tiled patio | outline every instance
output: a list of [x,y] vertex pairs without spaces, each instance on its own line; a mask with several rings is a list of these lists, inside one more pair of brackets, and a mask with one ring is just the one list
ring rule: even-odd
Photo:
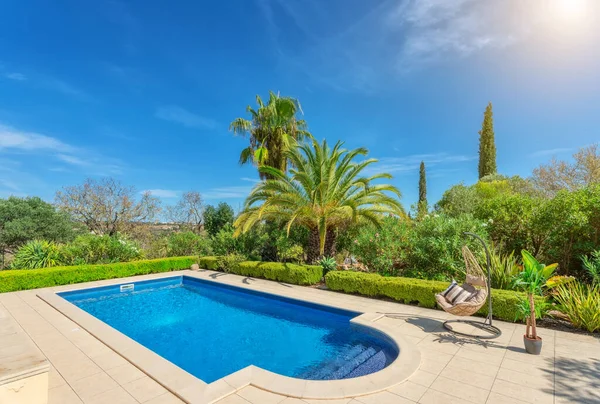
[[[422,357],[420,368],[406,381],[378,394],[338,400],[304,400],[276,395],[249,385],[220,400],[219,404],[282,404],[303,403],[338,404],[467,403],[600,403],[600,338],[545,329],[539,329],[545,343],[541,356],[532,356],[524,353],[522,340],[523,326],[500,322],[494,322],[504,333],[499,339],[487,342],[454,336],[443,330],[442,322],[450,317],[443,312],[314,289],[208,271],[199,271],[199,275],[215,281],[322,303],[357,311],[387,313],[386,317],[379,320],[399,331],[420,349]],[[182,403],[179,399],[69,319],[37,297],[38,290],[0,294],[0,311],[8,312],[29,336],[51,363],[49,404],[94,403],[126,404],[131,403]],[[129,279],[139,280],[157,277],[151,275]],[[108,282],[92,282],[90,286],[102,285]]]

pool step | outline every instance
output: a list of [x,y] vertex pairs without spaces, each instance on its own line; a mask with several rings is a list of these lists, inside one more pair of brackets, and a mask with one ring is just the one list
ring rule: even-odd
[[378,353],[374,348],[370,347],[358,355],[345,363],[335,371],[323,378],[323,380],[336,380],[344,378],[351,373],[357,368],[366,362]]
[[322,380],[327,379],[328,374],[329,375],[345,364],[349,361],[363,353],[367,348],[362,345],[356,345],[349,349],[343,354],[339,356],[334,360],[322,365],[315,369],[311,369],[298,376],[299,378],[311,380]]
[[386,356],[384,351],[379,351],[374,355],[357,367],[351,372],[344,376],[346,378],[350,378],[362,376],[376,372],[382,369],[386,366],[387,360]]

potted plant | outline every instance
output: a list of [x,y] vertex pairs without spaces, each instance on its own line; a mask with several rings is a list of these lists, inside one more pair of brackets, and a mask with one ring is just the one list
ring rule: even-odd
[[524,306],[529,312],[525,313],[526,323],[526,332],[524,336],[524,343],[526,351],[531,354],[538,355],[541,353],[542,345],[542,338],[537,335],[536,318],[540,316],[541,310],[536,310],[534,298],[535,295],[542,295],[548,281],[552,276],[556,269],[558,264],[545,265],[540,263],[526,250],[522,250],[523,266],[523,270],[517,274],[514,283],[517,288],[527,293],[527,300]]

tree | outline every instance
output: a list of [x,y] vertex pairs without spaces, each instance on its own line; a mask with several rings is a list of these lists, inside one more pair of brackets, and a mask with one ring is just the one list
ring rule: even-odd
[[420,164],[419,177],[419,191],[418,212],[418,216],[421,217],[426,214],[428,209],[427,196],[426,174],[425,165],[422,160]]
[[1,258],[0,267],[4,267],[4,260],[5,254],[13,254],[19,247],[32,240],[39,239],[56,242],[66,242],[71,240],[76,236],[77,225],[71,221],[68,215],[57,211],[54,206],[37,197],[20,198],[11,196],[7,199],[0,199],[0,248]]
[[[289,97],[282,97],[270,91],[267,105],[257,94],[256,99],[259,108],[255,110],[249,105],[246,110],[251,116],[251,121],[244,118],[236,118],[230,125],[230,129],[235,135],[249,136],[250,145],[241,152],[239,163],[244,164],[251,162],[259,167],[263,165],[274,167],[285,172],[287,168],[286,152],[298,142],[311,136],[307,129],[306,121],[297,118],[297,114],[302,112],[300,104],[296,99]],[[260,172],[261,179],[265,179],[268,174]]]
[[178,224],[182,227],[198,234],[202,231],[203,225],[203,202],[200,194],[195,191],[190,191],[184,193],[176,205],[167,208],[167,218],[172,222]]
[[224,202],[220,202],[216,208],[211,205],[207,206],[203,213],[204,227],[208,234],[212,237],[216,235],[223,228],[228,224],[233,224],[234,220],[234,212],[231,206]]
[[586,147],[580,148],[578,152],[573,155],[574,162],[560,161],[554,157],[548,165],[542,165],[534,170],[532,180],[536,187],[549,197],[553,197],[561,190],[575,191],[589,185],[600,183],[600,144],[594,144]]
[[254,226],[264,220],[283,220],[288,234],[292,226],[299,225],[308,229],[310,233],[308,260],[312,262],[320,255],[332,255],[335,251],[335,243],[336,231],[350,224],[365,221],[380,226],[385,214],[403,215],[403,208],[399,201],[400,191],[392,185],[372,183],[381,179],[388,179],[392,176],[384,172],[369,177],[363,176],[365,168],[378,160],[368,159],[358,162],[354,161],[356,157],[366,155],[368,150],[361,148],[349,151],[343,148],[340,141],[331,149],[325,140],[321,145],[314,140],[286,152],[285,157],[289,159],[293,166],[289,174],[276,167],[262,166],[258,169],[272,178],[258,184],[251,192],[245,203],[244,209],[235,222],[236,235],[247,232]]
[[126,234],[131,233],[138,225],[153,221],[160,211],[160,201],[148,192],[143,193],[138,200],[136,191],[134,187],[122,185],[119,181],[112,178],[106,178],[99,181],[88,179],[81,185],[66,187],[56,193],[56,202],[60,209],[68,213],[73,219],[82,223],[92,232],[102,235],[106,234],[112,236],[120,232]]
[[487,106],[484,114],[484,118],[481,131],[479,131],[479,167],[478,165],[480,179],[488,175],[497,174],[495,137],[494,132],[493,118],[492,103],[490,102]]

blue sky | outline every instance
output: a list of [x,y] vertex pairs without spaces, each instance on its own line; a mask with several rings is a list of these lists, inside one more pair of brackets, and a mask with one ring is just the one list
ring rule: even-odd
[[238,209],[257,177],[255,168],[238,166],[239,153],[247,141],[228,132],[229,121],[245,114],[245,105],[254,104],[255,95],[273,90],[300,99],[310,131],[319,139],[343,140],[349,148],[364,146],[380,161],[379,168],[391,172],[407,207],[417,199],[418,164],[423,159],[428,167],[429,200],[433,204],[450,185],[463,181],[471,184],[477,177],[478,132],[487,101],[494,103],[499,172],[529,176],[533,168],[554,156],[567,159],[577,148],[600,140],[600,7],[595,0],[303,0],[232,0],[223,2],[134,0],[62,1],[4,0],[0,17],[0,197],[38,195],[52,202],[56,189],[80,183],[87,177],[112,176],[141,190],[151,190],[167,204],[174,203],[181,191],[200,190],[208,204],[226,200]]

